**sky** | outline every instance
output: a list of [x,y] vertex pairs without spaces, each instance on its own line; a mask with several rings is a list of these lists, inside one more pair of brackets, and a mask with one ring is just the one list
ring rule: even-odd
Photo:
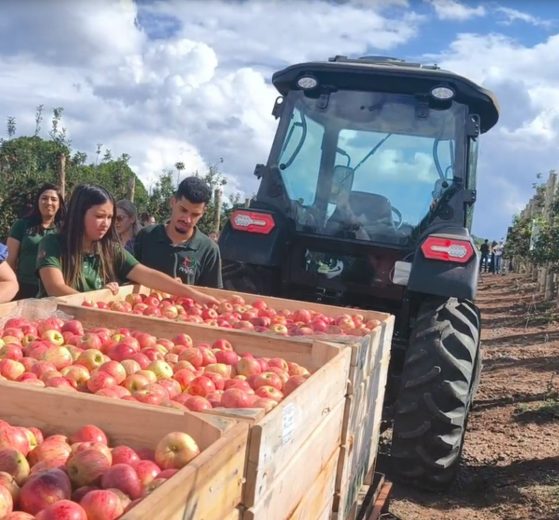
[[[496,240],[504,236],[512,220],[534,194],[533,184],[557,166],[559,122],[559,5],[553,0],[460,1],[456,0],[162,0],[0,0],[0,35],[0,126],[10,115],[16,119],[16,136],[34,134],[36,106],[45,105],[41,135],[47,138],[53,107],[64,107],[62,126],[66,129],[73,149],[88,153],[88,160],[94,163],[99,143],[115,157],[125,153],[131,156],[129,164],[149,188],[164,170],[180,161],[185,164],[184,176],[216,164],[228,180],[228,193],[254,194],[258,183],[253,174],[255,163],[265,163],[277,124],[270,112],[277,94],[270,80],[273,72],[293,63],[326,59],[335,55],[387,55],[439,66],[465,76],[496,93],[502,111],[499,123],[481,139],[478,169],[478,194],[473,227],[474,234]],[[6,125],[0,127],[0,136],[7,137]]]

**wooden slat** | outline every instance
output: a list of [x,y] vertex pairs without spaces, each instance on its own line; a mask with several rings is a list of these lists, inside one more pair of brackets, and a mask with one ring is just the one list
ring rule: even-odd
[[282,471],[271,484],[265,495],[244,514],[244,520],[283,520],[296,509],[297,505],[305,495],[320,473],[326,466],[332,455],[338,448],[340,440],[340,429],[343,412],[344,403],[341,401],[312,433],[300,450],[286,464]]
[[304,520],[320,518],[323,511],[327,509],[329,513],[332,509],[337,463],[339,455],[339,448],[333,454],[325,467],[307,491],[304,497],[290,516],[288,520]]
[[105,430],[112,444],[127,444],[134,448],[153,448],[163,435],[172,431],[186,431],[197,441],[202,450],[201,454],[146,498],[122,518],[126,520],[152,518],[164,520],[176,520],[187,518],[221,519],[229,515],[240,502],[248,432],[247,425],[223,420],[224,431],[196,415],[122,401],[114,401],[86,395],[45,388],[35,388],[24,385],[1,381],[0,418],[16,425],[39,427],[47,433],[57,433],[69,435],[85,424],[95,424]]

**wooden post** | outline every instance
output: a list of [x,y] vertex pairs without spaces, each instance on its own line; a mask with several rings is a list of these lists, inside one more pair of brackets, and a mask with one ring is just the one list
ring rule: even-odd
[[215,212],[214,228],[213,231],[219,235],[220,229],[221,214],[222,198],[222,191],[217,187],[214,192]]
[[134,202],[135,193],[135,189],[136,179],[135,175],[132,175],[129,180],[128,185],[128,199],[132,202]]
[[64,152],[61,152],[58,157],[59,161],[58,162],[58,182],[60,191],[63,197],[65,197],[66,171],[66,156]]

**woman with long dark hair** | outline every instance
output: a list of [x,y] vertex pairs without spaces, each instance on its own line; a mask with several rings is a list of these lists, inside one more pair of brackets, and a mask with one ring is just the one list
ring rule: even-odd
[[110,289],[115,295],[118,291],[118,285],[128,280],[164,292],[192,298],[201,303],[218,303],[217,299],[202,293],[192,287],[177,281],[165,274],[140,264],[120,243],[115,226],[116,205],[113,196],[101,186],[82,184],[75,188],[69,201],[67,213],[61,232],[44,237],[39,246],[37,266],[41,282],[41,295],[59,296],[104,288]]
[[39,282],[36,272],[36,261],[38,245],[42,238],[46,235],[58,232],[64,219],[65,209],[63,197],[58,187],[53,184],[46,183],[39,188],[30,212],[23,218],[16,221],[11,228],[7,242],[8,252],[7,262],[16,273],[20,288],[15,299],[37,297]]

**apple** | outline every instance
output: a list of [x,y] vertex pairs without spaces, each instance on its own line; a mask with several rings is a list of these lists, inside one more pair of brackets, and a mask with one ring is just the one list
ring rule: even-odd
[[215,352],[216,362],[219,363],[223,363],[227,365],[236,366],[239,360],[240,360],[240,356],[236,352],[232,351],[224,350],[218,350]]
[[[114,492],[119,498],[122,506],[125,511],[126,511],[126,509],[132,501],[130,497],[125,493],[119,489],[117,488],[107,488],[107,490]],[[140,499],[136,499],[134,500],[138,500]]]
[[115,360],[111,360],[104,363],[99,367],[99,370],[106,372],[112,376],[115,380],[117,384],[121,384],[126,377],[126,370],[122,364]]
[[107,458],[105,454],[94,448],[88,448],[77,452],[70,456],[66,464],[66,470],[74,486],[79,487],[96,483],[103,473],[111,466],[111,462]]
[[86,513],[88,520],[115,520],[123,514],[124,510],[120,497],[114,491],[108,490],[92,490],[85,494],[79,503]]
[[78,320],[66,320],[62,326],[61,329],[62,332],[71,332],[76,335],[80,336],[84,336],[84,329],[82,323]]
[[0,375],[11,381],[15,381],[25,373],[26,369],[24,364],[20,362],[10,358],[5,358],[0,361]]
[[254,383],[251,385],[255,390],[262,386],[268,385],[273,387],[279,390],[281,390],[283,386],[282,380],[279,375],[271,371],[267,371],[262,373],[255,376]]
[[0,471],[0,485],[6,488],[10,493],[12,497],[14,503],[17,503],[19,496],[20,488],[12,475],[6,472]]
[[262,371],[260,363],[256,359],[252,357],[245,356],[241,358],[238,362],[236,366],[236,370],[238,374],[248,376],[260,374]]
[[170,399],[167,390],[162,386],[156,383],[151,383],[147,385],[147,386],[132,393],[132,396],[138,401],[148,404],[155,404],[159,405],[164,401]]
[[202,366],[204,357],[201,351],[198,348],[190,347],[185,350],[179,355],[179,360],[183,360],[187,361],[192,364],[195,368],[199,368]]
[[6,358],[19,361],[24,357],[23,350],[21,346],[13,343],[8,343],[0,347],[0,359],[4,359]]
[[142,369],[141,365],[135,360],[133,359],[126,359],[120,362],[121,364],[124,368],[127,376],[135,373]]
[[12,448],[5,448],[0,450],[0,471],[5,472],[13,476],[17,484],[21,485],[27,478],[30,472],[30,466],[25,456],[17,450]]
[[161,469],[181,469],[201,452],[195,440],[189,434],[182,432],[172,432],[165,435],[158,443],[155,450],[155,461]]
[[21,488],[19,500],[20,509],[28,513],[35,515],[47,507],[51,504],[64,499],[70,499],[71,495],[71,482],[66,473],[61,469],[55,468],[35,473],[28,478]]
[[235,378],[230,379],[225,382],[225,390],[232,388],[236,388],[244,391],[247,393],[254,393],[254,391],[246,379],[241,379],[246,376],[235,376]]
[[146,459],[142,459],[137,462],[132,464],[141,482],[144,487],[150,483],[161,471],[161,469],[154,461]]
[[140,366],[142,370],[147,368],[146,367],[150,364],[151,361],[146,355],[141,352],[136,352],[131,355],[129,359],[130,359],[137,362]]
[[282,335],[288,335],[289,331],[286,325],[282,323],[272,323],[272,324],[269,328],[269,330],[275,334]]
[[142,375],[148,379],[150,383],[156,383],[157,381],[157,377],[154,372],[151,371],[146,369],[142,369],[135,374],[138,375]]
[[193,379],[186,390],[189,394],[196,395],[205,396],[216,389],[214,382],[210,378],[206,376],[198,376]]
[[284,396],[286,396],[293,392],[296,388],[305,382],[308,376],[300,375],[295,375],[290,377],[284,385],[283,390]]
[[251,396],[248,392],[239,388],[227,388],[223,393],[221,401],[221,405],[227,408],[249,408],[251,404],[252,400]]
[[36,465],[42,462],[55,461],[54,467],[64,465],[71,453],[71,447],[66,441],[51,438],[47,438],[29,453],[28,459],[33,471]]
[[264,385],[257,388],[255,392],[258,397],[272,399],[278,402],[282,400],[284,396],[282,392],[276,388],[268,385]]
[[130,447],[126,445],[120,445],[113,447],[111,451],[112,455],[112,465],[124,463],[125,464],[132,465],[140,460],[140,459],[136,451]]
[[290,376],[299,375],[305,376],[309,376],[310,372],[304,367],[295,362],[288,362],[288,372]]
[[184,401],[184,406],[190,410],[197,412],[201,412],[212,409],[212,405],[208,399],[204,397],[197,395],[191,395],[186,397]]
[[12,448],[17,450],[25,456],[29,453],[31,446],[28,438],[25,432],[20,428],[14,427],[9,424],[0,428],[0,449],[8,448]]
[[117,399],[122,399],[125,397],[131,397],[131,392],[122,386],[116,385],[117,386],[104,387],[99,390],[94,394],[97,395]]
[[4,486],[0,484],[0,518],[5,519],[12,513],[13,509],[14,502],[11,494],[9,490]]
[[50,505],[41,511],[35,516],[36,520],[88,520],[85,510],[76,502],[69,500],[61,500]]
[[126,389],[133,393],[138,390],[142,389],[149,385],[151,381],[144,375],[136,373],[126,377],[122,384]]
[[101,351],[97,349],[91,348],[83,351],[75,362],[75,364],[80,364],[84,366],[91,372],[100,367],[105,361],[104,355]]
[[210,379],[213,383],[216,390],[222,390],[224,389],[225,381],[229,378],[224,377],[220,372],[205,371],[204,376]]
[[132,499],[138,498],[141,496],[143,486],[135,470],[130,464],[119,463],[112,466],[105,471],[101,479],[101,485],[104,489],[111,488],[116,488],[122,491]]
[[264,412],[267,413],[272,410],[276,405],[277,407],[278,402],[269,398],[259,397],[253,401],[251,405],[253,407],[258,408],[262,408],[266,411]]
[[157,380],[163,379],[167,379],[172,378],[173,374],[173,370],[171,366],[166,362],[162,360],[155,360],[148,365],[147,369],[153,372],[156,376]]
[[90,373],[85,366],[77,364],[62,368],[60,373],[67,379],[74,382],[77,388],[83,391],[87,388],[87,382],[90,378]]
[[174,337],[172,341],[177,345],[183,345],[189,347],[193,347],[193,341],[191,337],[187,334],[183,333],[181,333]]
[[112,375],[106,372],[99,369],[92,372],[91,371],[90,378],[87,382],[87,388],[91,393],[95,393],[101,389],[117,385],[117,381]]
[[210,392],[206,397],[207,401],[210,403],[211,407],[220,407],[221,405],[223,390],[217,390],[213,392]]
[[108,446],[108,439],[105,433],[102,429],[95,425],[91,424],[88,424],[81,427],[75,432],[70,436],[70,443],[85,442],[94,442],[101,443]]

